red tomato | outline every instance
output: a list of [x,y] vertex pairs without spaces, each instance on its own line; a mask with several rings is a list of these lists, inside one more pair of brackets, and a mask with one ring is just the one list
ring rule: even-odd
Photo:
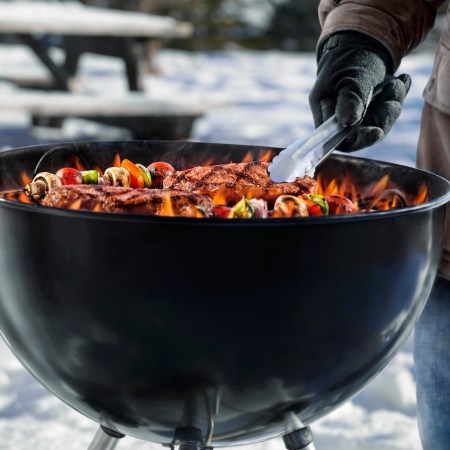
[[351,214],[354,210],[354,206],[352,202],[347,197],[337,194],[327,195],[326,200],[329,206],[329,210],[331,215],[344,214]]
[[124,159],[121,164],[121,167],[127,169],[130,174],[130,187],[133,188],[144,188],[145,184],[144,178],[139,168],[133,163],[129,160],[128,159]]
[[309,216],[323,216],[323,213],[321,208],[318,204],[314,204],[308,208],[308,212]]
[[60,180],[63,185],[71,185],[82,184],[83,182],[83,177],[80,171],[77,170],[73,168],[62,168],[56,172],[56,175]]
[[163,181],[166,176],[172,175],[175,171],[174,167],[169,164],[165,162],[154,162],[147,167],[151,175],[152,179],[152,188],[161,189],[163,186]]
[[230,218],[234,218],[237,216],[236,215],[233,210],[229,207],[225,205],[217,205],[211,209],[211,214],[212,212],[213,217]]

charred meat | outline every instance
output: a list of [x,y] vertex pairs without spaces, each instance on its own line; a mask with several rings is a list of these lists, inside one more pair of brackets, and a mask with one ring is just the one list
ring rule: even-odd
[[104,212],[125,213],[153,215],[172,215],[190,217],[199,217],[209,212],[214,205],[210,197],[174,190],[169,191],[156,189],[138,189],[118,187],[89,185],[69,185],[65,186],[58,186],[51,189],[41,203],[46,206]]
[[262,162],[251,162],[249,163],[234,163],[209,166],[200,166],[182,171],[177,171],[164,179],[164,189],[174,189],[202,195],[210,195],[213,199],[217,195],[221,196],[224,204],[234,204],[243,197],[265,199],[271,207],[279,195],[296,195],[311,194],[317,192],[317,184],[313,178],[306,176],[298,178],[293,182],[276,183],[271,180],[267,170],[270,163]]

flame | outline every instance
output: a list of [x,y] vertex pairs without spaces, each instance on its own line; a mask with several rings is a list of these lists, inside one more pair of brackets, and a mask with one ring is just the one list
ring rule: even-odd
[[83,163],[77,158],[76,160],[75,158],[75,168],[79,171],[83,171],[87,169]]
[[175,216],[175,215],[172,203],[170,196],[166,196],[163,200],[161,207],[159,210],[158,215],[161,216],[171,217]]
[[[257,156],[256,161],[263,162],[269,162],[274,158],[275,153],[272,149],[264,148],[259,151],[258,158]],[[244,156],[240,162],[243,163],[249,163],[255,161],[252,150],[249,150]],[[217,164],[216,160],[213,158],[209,158],[199,164],[200,167],[209,166]],[[230,163],[237,162],[231,160],[227,162],[229,162]]]
[[195,207],[194,206],[195,210],[195,217],[198,218],[204,218],[205,216],[205,215],[199,208]]
[[21,174],[21,180],[24,186],[28,185],[30,182],[31,184],[32,178],[24,171],[22,171]]
[[214,164],[214,162],[215,162],[213,158],[210,158],[205,161],[201,163],[201,166],[210,166]]
[[370,191],[371,195],[376,196],[380,195],[383,191],[387,189],[389,184],[389,175],[385,175],[372,186],[374,187],[369,188],[369,193]]
[[100,167],[96,165],[97,166],[95,166],[92,168],[98,172],[100,176],[103,176],[104,172],[103,171]]
[[362,188],[358,187],[349,175],[345,175],[340,179],[335,178],[329,181],[320,173],[317,178],[318,190],[318,194],[325,196],[335,194],[341,195],[350,199],[354,205],[355,211],[366,209],[387,210],[412,204],[423,204],[427,199],[427,188],[425,184],[422,184],[414,198],[410,196],[391,182],[388,175],[385,175],[368,187]]
[[220,188],[214,195],[212,199],[214,204],[217,205],[226,205],[227,203],[227,188]]
[[98,202],[93,209],[94,212],[101,212],[102,210],[102,208],[100,204]]
[[422,204],[427,200],[428,192],[427,187],[424,182],[420,187],[414,199],[414,203],[417,205]]
[[113,163],[112,161],[111,167],[120,167],[121,165],[121,159],[119,154],[117,153],[114,158]]
[[82,200],[81,198],[72,203],[69,207],[69,209],[74,210],[79,210],[81,206]]
[[324,178],[323,174],[319,174],[317,178],[318,191],[317,193],[324,196],[337,194],[342,195],[346,197],[351,200],[354,205],[354,209],[355,211],[359,210],[359,199],[358,190],[350,176],[343,176],[341,180],[335,178],[328,182]]
[[269,162],[273,159],[274,153],[272,150],[268,149],[262,149],[259,154],[257,160],[261,162]]
[[252,151],[248,151],[246,155],[243,158],[241,162],[244,163],[248,163],[254,161]]
[[19,194],[18,199],[20,202],[28,204],[32,204],[36,203],[25,193],[23,192]]

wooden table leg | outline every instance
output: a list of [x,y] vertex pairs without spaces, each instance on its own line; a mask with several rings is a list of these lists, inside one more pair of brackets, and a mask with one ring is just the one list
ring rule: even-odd
[[55,81],[55,85],[58,90],[69,91],[69,85],[70,73],[66,70],[64,66],[60,66],[54,63],[52,59],[49,56],[46,48],[36,39],[32,36],[28,34],[20,34],[19,37],[23,43],[27,45],[37,56],[42,62],[46,66],[53,76]]

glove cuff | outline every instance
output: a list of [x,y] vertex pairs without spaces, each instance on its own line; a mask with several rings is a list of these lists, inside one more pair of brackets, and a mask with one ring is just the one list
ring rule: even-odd
[[363,33],[355,31],[344,31],[335,33],[329,36],[323,41],[318,44],[316,55],[318,64],[323,55],[329,51],[341,46],[346,48],[350,47],[361,48],[374,52],[385,64],[387,74],[393,74],[394,66],[392,58],[390,53],[385,46],[375,39]]

